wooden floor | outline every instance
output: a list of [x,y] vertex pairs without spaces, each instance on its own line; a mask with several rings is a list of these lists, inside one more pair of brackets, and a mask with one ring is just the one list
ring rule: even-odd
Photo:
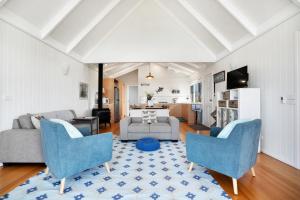
[[[239,195],[234,197],[233,192],[231,178],[215,172],[211,171],[212,176],[216,179],[227,193],[235,200],[242,200],[246,199],[253,200],[272,200],[300,200],[300,171],[285,164],[262,153],[258,157],[257,163],[255,167],[256,173],[256,177],[252,177],[250,172],[246,174],[238,180]],[[0,196],[10,191],[45,167],[41,164],[29,164],[23,165],[19,165],[15,165],[5,166],[4,168],[0,168]],[[186,124],[181,122],[181,139],[185,141],[185,132],[196,132]],[[100,132],[112,132],[117,136],[119,133],[119,128],[118,124],[112,124],[112,126],[101,130]],[[208,134],[208,131],[202,131],[201,134]]]

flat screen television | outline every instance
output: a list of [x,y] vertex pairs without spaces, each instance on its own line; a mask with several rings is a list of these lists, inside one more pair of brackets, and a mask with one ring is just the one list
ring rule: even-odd
[[227,89],[243,88],[248,87],[248,80],[249,76],[247,71],[247,66],[244,66],[244,67],[231,71],[227,73]]

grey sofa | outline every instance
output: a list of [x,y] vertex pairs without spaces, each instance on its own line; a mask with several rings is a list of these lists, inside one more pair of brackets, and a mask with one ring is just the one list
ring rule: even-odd
[[157,123],[148,124],[146,123],[142,123],[142,118],[140,117],[127,117],[123,118],[120,122],[120,139],[123,141],[132,140],[136,140],[140,139],[144,137],[151,137],[156,138],[160,140],[167,140],[178,141],[180,138],[179,121],[177,118],[170,116],[172,117],[157,117]]
[[[28,115],[23,115],[14,120],[12,129],[0,132],[0,163],[43,163],[44,161],[42,154],[40,134],[40,129],[35,129],[31,121],[31,114],[26,114]],[[62,110],[60,111],[56,111],[44,113],[39,114],[47,119],[55,118],[60,119],[70,121],[76,117],[75,111],[71,110]],[[86,124],[76,124],[76,128],[81,128],[85,127],[90,129],[90,125]]]

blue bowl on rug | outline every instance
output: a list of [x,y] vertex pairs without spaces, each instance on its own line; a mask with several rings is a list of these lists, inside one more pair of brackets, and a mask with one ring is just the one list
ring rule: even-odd
[[146,137],[148,138],[143,138],[137,141],[136,144],[136,148],[143,151],[154,151],[160,149],[160,144],[159,140],[158,140],[154,138]]

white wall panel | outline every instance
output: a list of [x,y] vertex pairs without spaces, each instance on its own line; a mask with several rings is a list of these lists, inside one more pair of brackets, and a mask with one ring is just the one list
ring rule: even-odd
[[[261,88],[261,112],[263,127],[262,132],[263,136],[262,147],[263,152],[291,165],[296,166],[296,148],[295,111],[296,113],[295,105],[282,104],[280,100],[280,96],[296,96],[296,86],[295,81],[296,77],[295,48],[296,50],[295,32],[300,29],[300,16],[299,14],[242,48],[207,68],[207,73],[211,72],[215,73],[225,69],[227,71],[247,65],[250,76],[250,87],[257,87]],[[216,91],[222,91],[226,89],[226,84],[223,82],[216,85]]]
[[[79,100],[79,82],[85,82],[89,83],[89,79],[90,69],[85,65],[78,62],[20,31],[0,20],[0,110],[0,130],[11,128],[13,118],[21,114],[43,112],[64,109],[74,109],[80,115],[85,114],[89,109],[89,100]],[[64,73],[68,65],[70,68],[69,72],[66,76]],[[91,89],[94,86],[90,85]]]

